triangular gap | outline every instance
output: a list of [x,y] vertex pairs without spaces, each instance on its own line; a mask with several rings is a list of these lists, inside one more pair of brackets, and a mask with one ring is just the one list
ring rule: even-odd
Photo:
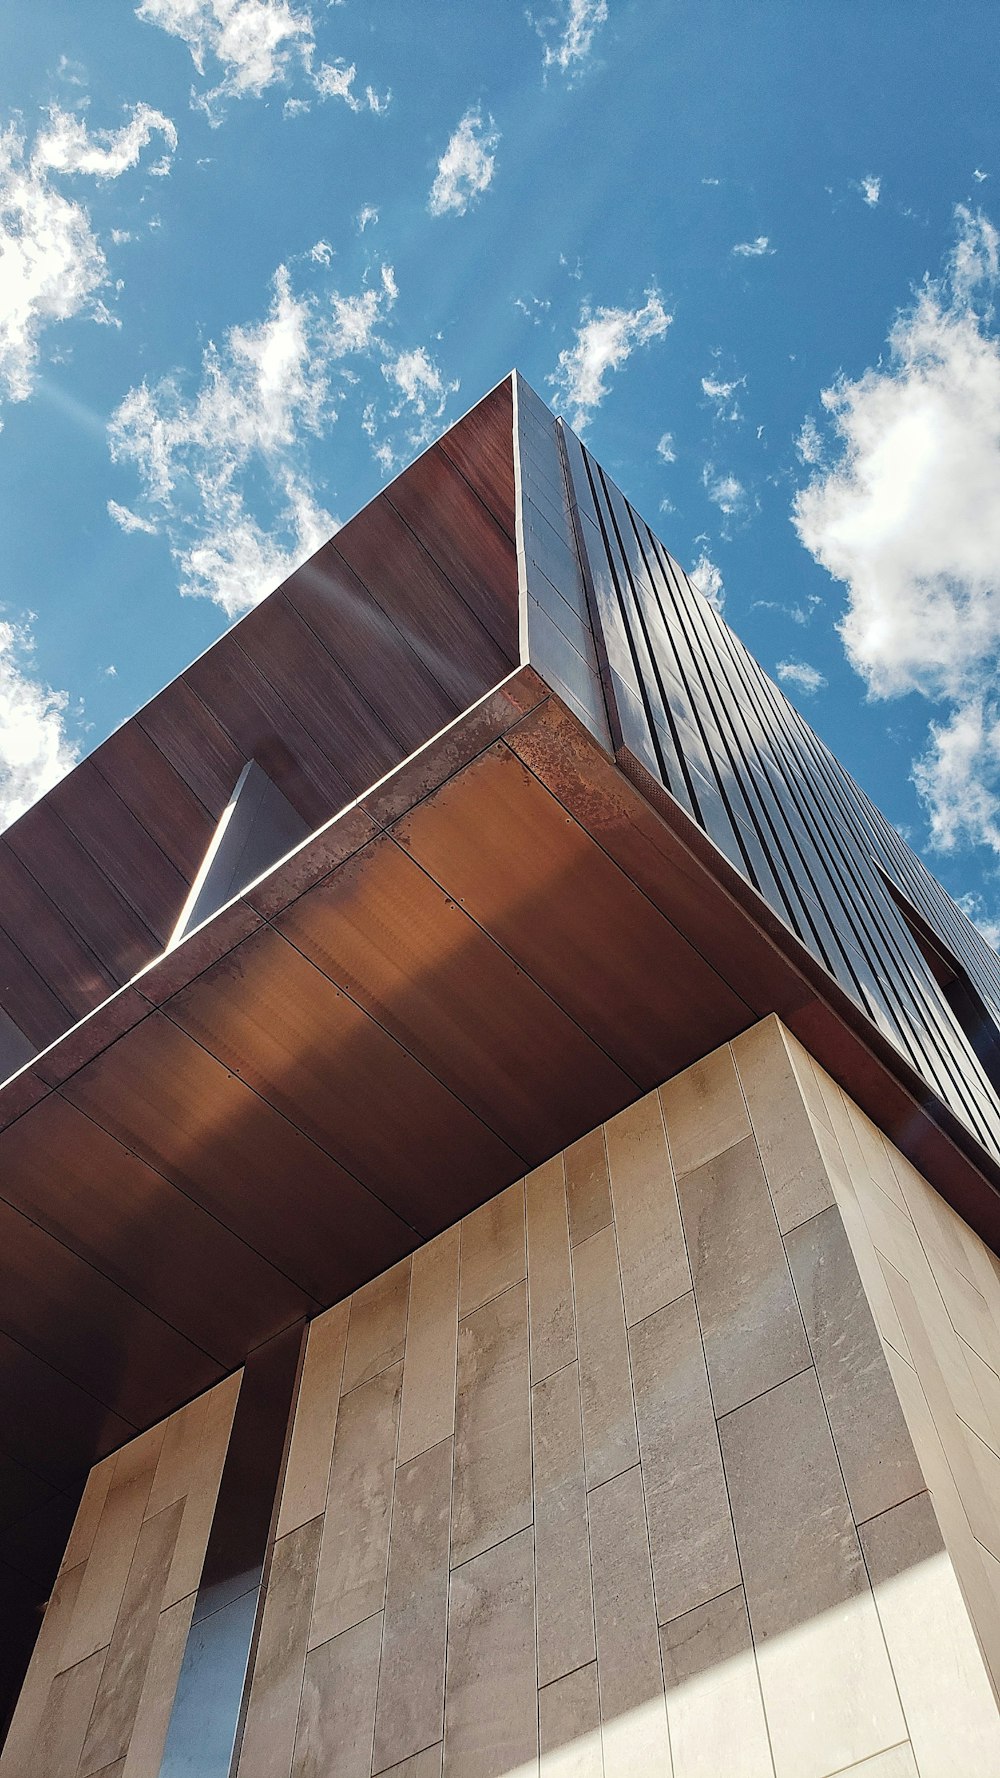
[[245,765],[215,831],[166,949],[171,949],[309,835],[310,827],[258,763],[252,760]]
[[28,1039],[6,1010],[0,1007],[0,1082],[5,1081],[33,1057],[37,1053],[38,1047]]

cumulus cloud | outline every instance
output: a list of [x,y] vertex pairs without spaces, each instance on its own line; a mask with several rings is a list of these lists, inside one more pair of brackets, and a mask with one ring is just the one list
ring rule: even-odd
[[658,290],[647,289],[645,305],[635,309],[583,306],[574,344],[559,353],[557,368],[546,380],[557,389],[571,410],[571,423],[578,431],[586,427],[593,411],[608,393],[607,374],[620,369],[636,349],[665,334],[674,317],[666,312]]
[[492,127],[492,118],[485,123],[479,108],[470,108],[461,119],[440,158],[427,205],[432,215],[440,216],[452,210],[461,216],[478,196],[487,190],[493,179],[495,167],[495,152],[501,136]]
[[732,247],[731,252],[735,257],[752,258],[773,255],[776,251],[769,243],[769,238],[765,235],[759,235],[753,241],[738,243]]
[[[192,104],[206,112],[212,124],[220,123],[225,101],[259,96],[274,86],[286,85],[296,72],[304,78],[311,93],[321,98],[343,99],[352,110],[384,111],[388,102],[368,87],[362,99],[354,91],[356,68],[339,60],[315,64],[316,48],[313,16],[308,7],[295,7],[290,0],[141,0],[135,15],[185,42],[200,77],[205,77],[207,63],[217,64],[221,76],[215,85],[202,92],[192,92]],[[308,109],[308,100],[294,99],[285,107],[289,116]]]
[[827,685],[827,679],[817,668],[805,662],[787,659],[777,663],[776,671],[778,678],[784,683],[791,684],[799,691],[810,696]]
[[864,202],[870,207],[875,207],[879,204],[881,189],[881,177],[868,174],[860,180],[860,189]]
[[943,276],[926,283],[889,332],[889,358],[854,381],[843,377],[822,395],[838,455],[800,490],[794,501],[793,519],[805,548],[847,589],[847,606],[839,628],[848,658],[873,697],[886,698],[917,692],[936,706],[926,751],[915,764],[915,782],[926,803],[933,842],[946,849],[971,840],[1000,849],[1000,345],[993,323],[990,297],[998,281],[1000,237],[987,216],[958,207],[954,248]]
[[545,68],[555,67],[565,74],[577,74],[591,57],[595,35],[608,18],[607,0],[568,0],[559,18],[547,20],[537,27],[545,40],[544,63]]
[[166,145],[166,166],[162,160],[149,170],[158,174],[169,169],[169,157],[176,150],[178,137],[174,123],[161,112],[144,103],[133,106],[131,121],[117,129],[89,132],[81,115],[54,106],[50,108],[48,129],[38,135],[33,152],[34,165],[58,172],[88,174],[101,179],[114,179],[138,164],[140,154],[155,133],[161,135]]
[[110,515],[127,531],[157,531],[167,537],[178,569],[181,593],[209,597],[233,618],[261,599],[336,529],[337,523],[318,496],[309,451],[336,420],[340,404],[359,379],[345,361],[367,356],[381,363],[389,388],[382,407],[370,401],[363,422],[378,460],[387,467],[428,440],[457,384],[446,380],[424,347],[401,351],[390,343],[384,331],[398,292],[391,266],[382,267],[377,282],[356,291],[296,291],[286,266],[276,271],[269,311],[257,324],[233,327],[204,351],[198,387],[190,394],[177,376],[132,387],[112,418],[109,431],[112,458],[137,470],[141,499],[129,507],[109,502]]
[[77,749],[67,736],[65,723],[68,700],[66,692],[54,691],[39,680],[33,670],[34,639],[29,624],[1,620],[0,625],[0,828],[6,827],[71,769],[77,759]]
[[704,550],[689,572],[689,578],[713,608],[721,614],[724,606],[724,585],[721,571]]

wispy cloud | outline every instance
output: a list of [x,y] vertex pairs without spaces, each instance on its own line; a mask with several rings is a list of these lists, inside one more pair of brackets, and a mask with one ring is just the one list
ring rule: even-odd
[[760,235],[752,241],[737,243],[731,248],[731,252],[734,256],[746,258],[755,258],[772,255],[777,251],[770,244],[768,235]]
[[0,619],[0,828],[6,827],[74,766],[78,750],[66,734],[67,693],[53,690],[37,677],[34,664],[34,639],[29,622],[17,623]]
[[159,132],[171,150],[177,142],[172,121],[142,103],[132,108],[132,119],[118,130],[88,132],[79,118],[54,107],[30,150],[23,135],[11,126],[0,133],[0,390],[15,402],[28,398],[34,385],[42,334],[50,325],[79,316],[107,324],[114,319],[100,294],[109,281],[105,255],[85,205],[59,188],[58,179],[81,175],[113,180],[135,165],[154,132]]
[[567,0],[559,16],[538,22],[537,27],[545,42],[544,67],[557,67],[562,73],[572,75],[579,73],[592,56],[595,36],[608,19],[608,0]]
[[717,505],[723,514],[729,517],[741,512],[747,501],[747,494],[743,483],[732,473],[718,472],[713,462],[705,463],[702,473],[702,481],[710,500]]
[[159,174],[169,170],[170,155],[176,150],[178,138],[175,124],[160,111],[144,103],[133,106],[131,120],[116,130],[88,131],[81,115],[53,106],[49,111],[49,128],[38,135],[33,152],[34,164],[57,172],[87,174],[102,179],[114,179],[138,164],[141,153],[156,132],[162,136],[166,146],[166,155],[150,170]]
[[[310,7],[295,7],[290,0],[142,0],[135,10],[138,18],[184,41],[200,77],[205,78],[208,63],[216,64],[220,77],[215,85],[203,90],[192,89],[192,105],[205,112],[215,126],[221,121],[226,101],[259,96],[273,87],[286,85],[298,73],[311,97],[342,99],[354,111],[384,112],[389,101],[368,85],[362,97],[355,91],[356,67],[341,60],[317,62],[314,20]],[[285,107],[291,117],[309,109],[309,100],[298,97]]]
[[704,549],[689,572],[689,578],[713,608],[721,614],[724,606],[724,586],[722,573]]
[[141,497],[128,506],[109,502],[110,515],[127,531],[157,531],[167,538],[178,570],[181,593],[209,597],[232,617],[262,598],[338,527],[319,494],[310,454],[336,421],[346,397],[359,388],[358,362],[367,359],[383,369],[386,395],[368,400],[360,420],[377,459],[386,470],[430,441],[457,383],[447,380],[425,347],[401,348],[391,343],[386,330],[398,296],[392,267],[384,264],[360,290],[296,290],[287,267],[277,268],[268,313],[256,323],[232,327],[204,352],[198,386],[190,393],[178,376],[132,387],[112,418],[109,434],[112,458],[137,470]]
[[574,344],[559,353],[557,368],[546,380],[559,392],[571,410],[571,424],[580,431],[586,426],[594,410],[608,393],[607,375],[621,368],[636,349],[665,334],[674,319],[665,309],[658,290],[648,289],[644,306],[633,309],[583,306]]
[[485,122],[479,108],[470,108],[461,119],[440,158],[428,201],[428,207],[432,215],[440,216],[450,212],[463,215],[471,203],[490,187],[495,171],[495,153],[500,141],[499,133],[492,128],[492,118]]
[[794,521],[805,548],[847,589],[847,608],[839,627],[848,658],[875,698],[920,693],[936,707],[927,749],[914,766],[915,781],[928,809],[932,840],[945,849],[970,840],[1000,849],[1000,481],[996,472],[1000,442],[1000,343],[992,322],[992,299],[1000,277],[1000,236],[987,216],[958,207],[954,248],[942,277],[926,284],[890,331],[888,359],[854,381],[844,378],[823,393],[837,455],[795,496]]
[[803,422],[795,442],[795,449],[801,461],[808,466],[818,465],[822,460],[824,453],[823,439],[814,416],[807,416]]
[[664,463],[672,463],[676,461],[676,454],[673,434],[669,432],[664,432],[659,439],[657,446],[657,454]]
[[701,378],[702,393],[713,406],[716,419],[731,422],[739,421],[742,417],[737,397],[738,390],[746,387],[746,377],[742,375],[726,380],[711,376]]
[[862,177],[859,186],[865,204],[871,207],[877,206],[880,200],[881,188],[881,177],[869,174]]
[[824,674],[809,663],[787,659],[778,663],[776,667],[776,675],[783,683],[792,685],[800,692],[806,695],[812,695],[827,685],[827,680]]

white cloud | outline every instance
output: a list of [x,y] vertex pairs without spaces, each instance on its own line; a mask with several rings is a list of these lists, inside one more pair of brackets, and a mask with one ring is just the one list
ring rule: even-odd
[[746,489],[736,476],[730,473],[717,472],[714,464],[706,462],[702,474],[702,481],[709,497],[728,518],[741,510],[746,502]]
[[973,170],[972,176],[977,183],[982,183],[990,176],[987,172],[978,167]]
[[133,106],[131,120],[116,130],[88,131],[82,117],[53,105],[49,113],[49,128],[36,139],[32,157],[36,166],[50,169],[55,172],[88,174],[101,179],[114,179],[138,164],[140,155],[155,132],[163,137],[168,151],[166,157],[149,170],[158,174],[169,171],[169,156],[176,150],[178,137],[174,123],[161,112],[144,103]]
[[749,258],[773,255],[776,251],[769,243],[769,237],[761,234],[752,241],[735,244],[731,250],[732,254],[739,257]]
[[126,534],[143,533],[151,535],[158,535],[158,526],[112,499],[107,500],[107,510],[111,518]]
[[827,679],[818,669],[807,663],[789,659],[778,662],[776,669],[777,676],[782,682],[791,684],[799,691],[810,696],[827,685]]
[[735,397],[739,389],[746,387],[746,379],[744,375],[726,381],[710,376],[701,378],[701,386],[703,393],[714,407],[716,419],[734,422],[739,421],[742,417],[738,401]]
[[844,377],[823,395],[839,454],[831,466],[818,470],[794,500],[794,522],[805,548],[847,589],[847,607],[839,628],[849,660],[875,698],[917,692],[938,707],[925,754],[915,764],[915,780],[928,809],[933,842],[947,849],[969,840],[1000,848],[1000,342],[992,326],[990,297],[999,275],[997,231],[985,216],[957,208],[956,243],[943,278],[926,282],[912,305],[897,318],[889,336],[890,359],[852,382]]
[[0,133],[0,387],[14,402],[26,399],[32,391],[42,330],[50,324],[81,314],[97,319],[99,312],[97,293],[106,281],[106,261],[84,206],[64,196],[50,182],[47,171],[26,155],[24,141],[12,128]]
[[689,578],[713,608],[721,614],[724,606],[724,586],[721,571],[704,550],[689,572]]
[[544,54],[544,67],[556,66],[563,74],[577,74],[591,56],[595,34],[608,18],[607,0],[567,0],[561,19],[548,21],[538,27],[543,36],[555,26],[559,28],[555,42],[546,42]]
[[66,735],[65,722],[68,699],[65,692],[54,691],[36,678],[32,672],[34,641],[28,623],[0,622],[0,828],[6,827],[71,769],[77,759],[77,749]]
[[[192,104],[206,112],[211,123],[219,124],[225,100],[258,97],[273,86],[284,85],[298,72],[318,98],[340,98],[353,110],[383,112],[389,103],[368,87],[362,100],[353,89],[357,69],[339,59],[314,65],[316,50],[313,15],[308,7],[297,7],[288,0],[140,0],[135,16],[181,39],[187,45],[199,76],[204,77],[209,58],[217,64],[222,78],[204,93],[192,93]],[[295,97],[286,104],[286,114],[293,116],[309,107],[307,101]]]
[[[113,460],[134,462],[151,516],[148,523],[167,532],[180,570],[182,593],[208,595],[231,617],[249,608],[335,529],[335,521],[317,503],[299,459],[302,435],[318,432],[328,413],[328,375],[312,307],[293,292],[286,269],[277,269],[270,312],[258,326],[230,328],[220,349],[211,344],[204,353],[200,388],[193,400],[186,400],[174,378],[131,389],[112,418],[109,433]],[[246,482],[264,472],[276,511],[273,529],[267,533],[246,508]]]
[[329,266],[334,255],[334,250],[331,244],[324,239],[319,239],[310,250],[310,258],[315,262],[323,266]]
[[871,207],[875,207],[879,202],[881,190],[881,177],[869,174],[864,176],[860,182],[860,189],[864,202]]
[[480,109],[472,108],[465,113],[451,137],[440,159],[429,197],[428,207],[432,215],[439,216],[451,211],[463,215],[473,200],[487,190],[493,178],[495,166],[495,152],[501,136],[492,127],[492,118],[485,126]]
[[556,387],[572,410],[571,423],[579,431],[585,427],[593,411],[608,394],[607,373],[620,369],[635,349],[666,333],[674,318],[665,311],[658,290],[647,289],[645,305],[635,309],[583,306],[574,345],[559,352],[557,368],[546,380]]
[[673,434],[669,432],[664,432],[657,444],[657,454],[664,463],[672,463],[676,461],[676,455]]
[[371,205],[365,205],[358,214],[356,224],[358,232],[363,233],[368,226],[377,224],[379,217],[378,209]]
[[386,340],[385,326],[398,294],[392,267],[382,267],[379,283],[356,292],[297,293],[285,266],[276,271],[270,310],[258,324],[234,327],[204,352],[198,389],[189,395],[175,376],[130,389],[108,428],[112,457],[137,469],[142,497],[130,507],[109,503],[110,515],[127,530],[159,531],[167,537],[179,572],[181,593],[210,597],[231,617],[253,606],[337,528],[319,497],[309,460],[311,443],[324,436],[359,377],[344,361],[365,356],[381,363],[389,390],[381,405],[369,399],[362,422],[377,459],[387,468],[430,441],[456,383],[447,381],[424,347],[399,351]]
[[821,433],[814,417],[808,415],[803,423],[795,443],[796,451],[802,462],[810,466],[819,464],[825,452]]

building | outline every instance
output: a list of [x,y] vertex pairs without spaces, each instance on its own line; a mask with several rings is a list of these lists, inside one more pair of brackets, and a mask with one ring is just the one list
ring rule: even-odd
[[517,375],[507,378],[283,585],[0,837],[0,1336],[4,1438],[2,1525],[10,1725],[0,1778],[440,1778],[658,1773],[889,1778],[1000,1774],[1000,962],[568,431]]

